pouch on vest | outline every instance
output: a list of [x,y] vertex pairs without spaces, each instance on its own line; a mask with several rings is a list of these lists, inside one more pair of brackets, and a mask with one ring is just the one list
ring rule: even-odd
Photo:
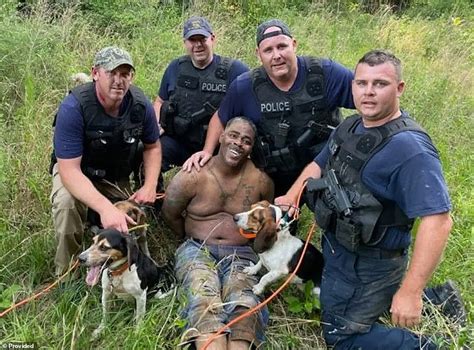
[[178,77],[177,85],[188,89],[197,89],[199,85],[199,79],[195,77],[186,75],[182,75]]
[[253,162],[257,168],[262,169],[264,169],[267,165],[266,157],[266,153],[264,149],[264,146],[260,138],[256,138],[250,157]]
[[177,115],[177,109],[175,105],[176,104],[172,102],[167,100],[168,101],[163,101],[163,102],[160,109],[160,123],[161,127],[165,130],[168,135],[173,135],[175,134],[174,125],[174,120]]
[[87,177],[93,180],[99,180],[104,179],[106,175],[106,171],[103,169],[96,169],[92,167],[83,167],[82,170]]
[[346,220],[341,219],[337,219],[336,224],[335,235],[338,242],[348,250],[352,252],[356,252],[359,247],[361,240],[361,229],[360,225],[351,222]]
[[267,174],[280,173],[289,173],[293,171],[298,167],[297,159],[295,158],[293,149],[288,147],[278,150],[271,151],[271,152],[266,158],[266,164],[265,171]]
[[174,130],[176,135],[184,135],[191,127],[191,123],[192,123],[191,119],[177,117],[177,118],[174,119]]
[[[325,230],[330,229],[331,224],[333,216],[333,211],[327,207],[323,200],[319,198],[318,197],[314,203],[315,220],[318,225],[318,226]],[[313,193],[313,198],[318,195]],[[310,192],[307,191],[309,197],[310,193]]]

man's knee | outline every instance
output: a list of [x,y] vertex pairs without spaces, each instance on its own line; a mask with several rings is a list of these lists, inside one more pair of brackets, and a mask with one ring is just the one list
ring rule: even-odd
[[268,309],[265,307],[257,312],[248,313],[251,308],[250,305],[254,303],[249,301],[249,303],[244,303],[247,305],[236,305],[229,318],[230,321],[242,316],[243,318],[230,327],[231,331],[230,336],[230,340],[235,341],[245,341],[250,344],[258,346],[265,340],[264,332],[268,322]]
[[342,317],[333,315],[323,312],[323,333],[326,344],[334,349],[375,349],[394,350],[403,349],[410,350],[423,349],[432,350],[437,349],[436,345],[430,341],[428,337],[419,337],[414,333],[406,329],[394,327],[388,327],[379,323],[375,323],[371,325],[366,325],[351,321]]
[[264,340],[264,332],[269,320],[269,315],[268,310],[265,306],[256,312],[249,313],[251,309],[257,306],[260,302],[259,298],[252,292],[251,288],[243,288],[238,291],[234,290],[232,293],[228,294],[225,300],[225,312],[231,321],[245,314],[247,315],[240,321],[234,324],[231,328],[230,340],[243,340],[255,345],[261,344]]
[[178,258],[175,267],[175,275],[177,279],[182,286],[183,290],[188,294],[214,297],[215,296],[221,298],[221,288],[219,279],[216,272],[204,261],[183,259]]
[[57,246],[54,260],[56,267],[56,274],[60,275],[65,272],[75,258],[80,252],[82,247],[83,236],[83,232],[74,231],[70,230],[62,230],[56,232]]
[[343,317],[326,312],[323,310],[322,316],[323,334],[324,338],[328,346],[339,346],[336,348],[345,349],[342,345],[348,340],[355,335],[360,334],[368,333],[371,329],[371,325],[364,324],[355,322]]
[[188,318],[192,320],[199,320],[205,318],[205,314],[206,315],[220,319],[223,311],[223,305],[222,301],[219,296],[215,295],[200,295],[196,295],[192,297],[188,297],[188,306],[187,308]]
[[76,235],[83,232],[86,219],[87,208],[80,205],[76,205],[75,200],[71,200],[65,196],[65,201],[59,202],[57,206],[53,205],[52,211],[53,215],[53,221],[55,230],[57,235],[62,236],[69,236]]
[[59,188],[56,192],[52,194],[52,202],[53,210],[56,210],[71,209],[75,208],[77,200],[63,187]]

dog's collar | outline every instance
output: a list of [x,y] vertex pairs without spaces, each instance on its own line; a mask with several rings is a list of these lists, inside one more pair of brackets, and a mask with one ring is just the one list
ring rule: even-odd
[[288,226],[293,221],[288,214],[288,212],[280,219],[279,224],[279,228],[282,229]]
[[239,228],[239,233],[244,237],[248,239],[252,239],[256,238],[257,233],[253,231],[246,231],[241,228]]
[[124,273],[129,267],[128,259],[124,258],[112,264],[108,269],[108,276],[111,277],[115,277],[120,275]]

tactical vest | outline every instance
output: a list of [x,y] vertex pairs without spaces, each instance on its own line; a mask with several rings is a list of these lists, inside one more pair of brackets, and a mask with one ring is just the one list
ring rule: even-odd
[[118,117],[108,116],[96,96],[94,83],[88,83],[74,88],[71,92],[78,100],[81,107],[84,123],[84,148],[82,158],[81,167],[85,175],[92,179],[100,179],[104,178],[111,181],[127,179],[133,171],[140,156],[140,138],[142,138],[147,98],[139,88],[131,85],[127,94],[130,101],[122,115]]
[[177,82],[176,87],[170,98],[176,110],[176,115],[173,120],[173,125],[174,133],[178,136],[186,136],[187,142],[197,150],[203,149],[206,132],[210,119],[219,106],[228,88],[229,83],[229,73],[233,62],[232,58],[222,57],[220,63],[204,70],[196,69],[193,65],[190,56],[184,56],[178,59],[178,65]]
[[264,161],[263,167],[267,173],[299,173],[307,163],[311,161],[318,150],[314,147],[328,139],[332,129],[340,123],[341,119],[338,109],[329,110],[327,103],[325,85],[325,79],[321,60],[309,57],[303,57],[306,67],[305,78],[301,87],[296,91],[286,92],[280,90],[273,85],[263,67],[255,68],[251,73],[253,88],[261,114],[258,130],[259,137],[257,141],[257,147],[263,147],[262,161]]
[[368,128],[364,134],[356,134],[355,131],[362,121],[361,116],[355,115],[346,119],[339,127],[329,142],[330,157],[325,170],[334,169],[339,182],[345,190],[353,207],[352,214],[347,216],[337,212],[328,190],[321,191],[318,195],[315,206],[316,221],[321,228],[329,230],[335,234],[337,241],[351,251],[356,252],[361,245],[370,246],[375,246],[382,240],[388,228],[397,226],[403,229],[410,230],[413,224],[413,219],[409,219],[394,201],[380,198],[370,192],[362,182],[362,173],[369,160],[396,134],[407,131],[414,131],[427,134],[414,120],[405,115],[379,127]]

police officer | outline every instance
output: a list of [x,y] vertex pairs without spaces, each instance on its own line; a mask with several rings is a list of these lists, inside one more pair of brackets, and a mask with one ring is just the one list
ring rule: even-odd
[[145,176],[144,185],[129,197],[139,203],[154,203],[156,196],[156,187],[160,170],[161,154],[159,139],[159,132],[153,107],[141,90],[131,84],[135,71],[131,56],[123,49],[116,47],[106,47],[96,54],[92,70],[93,81],[76,87],[61,103],[56,117],[54,135],[53,185],[51,195],[53,218],[57,241],[57,248],[55,260],[57,274],[61,274],[68,266],[71,260],[81,249],[84,225],[88,206],[99,214],[101,223],[104,228],[113,228],[127,233],[127,222],[134,223],[129,216],[115,208],[111,200],[116,199],[125,199],[128,193],[132,193],[129,178],[136,164],[141,158],[140,140],[143,144],[143,157]]
[[330,60],[296,56],[297,43],[286,24],[278,19],[273,19],[260,24],[257,29],[256,41],[257,45],[256,52],[261,62],[262,66],[240,76],[232,83],[226,96],[218,110],[210,121],[204,150],[195,154],[184,164],[184,169],[189,171],[194,165],[197,169],[208,161],[218,142],[218,138],[226,122],[233,117],[242,115],[252,120],[258,126],[258,133],[253,160],[268,173],[275,183],[276,194],[285,193],[314,154],[321,150],[331,131],[340,122],[338,107],[354,108],[351,93],[352,72],[339,64]]
[[[401,63],[392,53],[375,50],[363,55],[356,67],[352,90],[358,114],[344,120],[335,131],[323,151],[307,166],[286,195],[276,199],[276,204],[293,204],[304,181],[309,178],[323,179],[309,181],[310,185],[331,182],[329,174],[335,174],[340,187],[326,188],[316,193],[315,213],[318,225],[325,230],[326,239],[322,240],[325,265],[321,288],[321,299],[323,331],[327,344],[337,349],[437,349],[429,338],[417,335],[406,328],[390,328],[376,322],[385,311],[390,311],[393,324],[403,327],[411,327],[420,323],[423,295],[435,305],[442,305],[441,311],[461,324],[466,322],[466,314],[459,293],[453,282],[423,290],[440,260],[447,241],[452,224],[449,211],[451,206],[437,151],[426,132],[399,108],[399,99],[405,88],[401,75]],[[421,219],[411,260],[407,271],[407,251],[411,241],[411,228],[416,217]],[[350,202],[349,206],[341,207],[336,199],[341,190]]]
[[183,56],[172,61],[167,68],[162,79],[158,95],[154,103],[154,108],[163,132],[161,140],[163,155],[162,172],[168,171],[172,165],[180,166],[189,156],[203,147],[207,128],[210,118],[219,106],[231,82],[242,73],[248,71],[248,67],[238,60],[232,59],[214,54],[214,47],[216,39],[211,26],[204,17],[191,17],[184,24],[183,33],[184,45],[187,55]]

